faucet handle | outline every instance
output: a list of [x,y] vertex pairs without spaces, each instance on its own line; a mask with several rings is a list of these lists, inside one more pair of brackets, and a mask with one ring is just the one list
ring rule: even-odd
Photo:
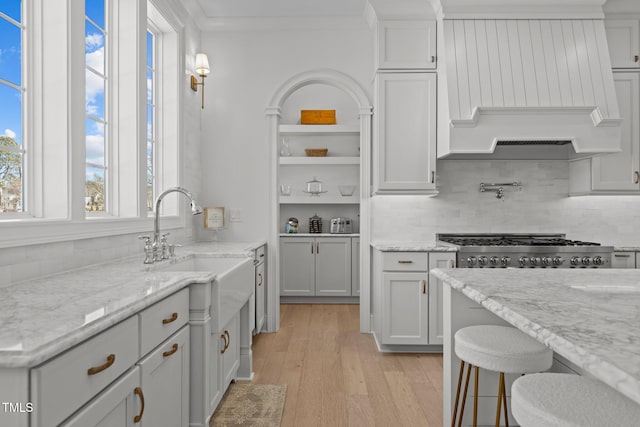
[[174,258],[175,256],[175,248],[177,247],[181,247],[184,245],[180,244],[169,244],[168,246],[169,252],[169,256],[170,258]]
[[167,233],[162,233],[161,235],[161,239],[162,241],[166,241],[167,240],[167,236],[170,235],[170,232],[165,232]]
[[148,235],[142,235],[137,237],[139,238],[137,239],[144,240],[146,245],[151,243],[151,237]]
[[151,237],[147,235],[142,235],[144,236],[138,236],[139,240],[144,240],[145,244],[144,249],[145,257],[144,264],[150,264],[154,263],[154,248],[151,242]]

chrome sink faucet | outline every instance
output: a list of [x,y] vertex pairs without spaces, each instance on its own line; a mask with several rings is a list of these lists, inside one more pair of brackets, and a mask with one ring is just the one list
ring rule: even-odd
[[153,237],[147,236],[138,237],[145,240],[145,258],[144,263],[149,264],[169,258],[169,254],[173,252],[171,246],[167,244],[167,240],[166,236],[170,233],[160,233],[159,222],[160,205],[163,198],[168,194],[174,192],[179,192],[186,196],[190,201],[191,211],[192,215],[202,214],[203,210],[194,199],[191,193],[183,187],[171,187],[157,196],[154,205],[154,228]]

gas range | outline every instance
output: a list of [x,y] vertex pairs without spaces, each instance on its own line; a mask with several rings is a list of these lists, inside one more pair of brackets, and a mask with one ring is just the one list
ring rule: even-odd
[[457,268],[504,268],[508,267],[523,268],[611,268],[612,246],[602,246],[598,243],[573,240],[566,239],[564,234],[436,234],[438,242],[458,247],[457,260]]

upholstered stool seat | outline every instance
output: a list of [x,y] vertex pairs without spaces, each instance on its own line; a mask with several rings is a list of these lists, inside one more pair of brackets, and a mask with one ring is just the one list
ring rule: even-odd
[[454,349],[456,354],[461,360],[457,391],[452,422],[454,427],[456,418],[461,386],[465,362],[468,365],[459,423],[461,425],[469,382],[471,367],[475,366],[474,401],[474,410],[473,425],[477,425],[478,368],[500,373],[496,419],[496,427],[500,422],[501,417],[500,410],[504,404],[505,425],[508,425],[507,406],[504,373],[518,374],[535,373],[545,371],[551,367],[553,359],[553,352],[542,344],[518,330],[512,327],[492,325],[478,325],[462,328],[456,332]]
[[632,401],[609,386],[599,381],[577,375],[548,373],[527,375],[519,378],[513,383],[511,400],[512,414],[522,427],[538,427],[551,426],[574,427],[600,427],[605,426],[628,427],[640,425],[640,405]]

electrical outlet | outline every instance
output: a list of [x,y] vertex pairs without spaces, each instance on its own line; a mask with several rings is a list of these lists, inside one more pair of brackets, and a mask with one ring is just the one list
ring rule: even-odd
[[230,209],[230,221],[235,222],[242,222],[242,211],[243,210],[235,208],[237,209]]

